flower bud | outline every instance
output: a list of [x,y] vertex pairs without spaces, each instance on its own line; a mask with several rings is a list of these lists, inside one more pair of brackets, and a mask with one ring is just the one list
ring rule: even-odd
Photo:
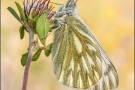
[[[47,13],[47,17],[46,18],[48,19],[48,23],[52,17],[53,17],[55,13],[56,12],[52,11],[54,7],[53,5],[50,5],[50,0],[42,0],[44,1],[40,0],[32,0],[32,2],[31,2],[28,0],[27,1],[26,3],[25,0],[24,1],[24,11],[27,21],[28,24],[31,29],[32,27],[32,31],[33,29],[35,33],[36,23],[37,19],[44,13]],[[49,12],[44,12],[47,10]]]

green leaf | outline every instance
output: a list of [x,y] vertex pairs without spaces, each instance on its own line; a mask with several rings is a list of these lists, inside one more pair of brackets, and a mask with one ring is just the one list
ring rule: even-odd
[[47,35],[49,31],[49,28],[50,24],[47,19],[47,12],[43,13],[38,19],[36,25],[36,31],[40,40],[43,45],[44,45],[45,41],[45,39],[44,39]]
[[20,18],[14,9],[10,7],[7,8],[12,15],[22,24],[22,22]]
[[[27,61],[28,56],[28,52],[24,54],[23,53],[21,60],[22,67],[23,66],[25,66]],[[40,55],[42,50],[40,48],[33,57],[32,60],[33,61],[37,61]]]
[[22,55],[21,62],[22,66],[25,66],[27,61],[28,53],[26,53]]
[[44,51],[46,56],[48,57],[51,53],[52,45],[52,43],[46,46]]
[[37,61],[37,59],[38,59],[40,55],[42,50],[40,48],[35,55],[33,57],[32,61]]
[[26,21],[26,18],[23,10],[20,5],[16,2],[15,1],[16,7],[17,5],[18,11],[19,11],[21,16],[22,16],[22,20],[25,21]]
[[20,38],[23,39],[24,37],[24,33],[25,35],[24,30],[24,26],[21,26],[19,30],[20,34]]

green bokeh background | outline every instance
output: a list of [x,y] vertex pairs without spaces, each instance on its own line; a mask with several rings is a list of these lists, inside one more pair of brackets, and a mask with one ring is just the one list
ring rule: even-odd
[[[93,31],[93,32],[97,38],[115,66],[118,72],[120,81],[119,87],[115,90],[134,90],[134,68],[133,70],[134,64],[134,30],[134,8],[133,10],[134,4],[134,0],[78,0],[77,5],[77,6],[79,10],[79,15],[87,24]],[[1,5],[2,3],[1,10],[1,30],[2,40],[1,38],[2,43],[1,47],[2,51],[1,56],[1,83],[2,85],[1,90],[21,90],[22,86],[23,75],[24,71],[24,67],[22,67],[20,62],[21,56],[21,55],[27,51],[28,43],[28,34],[26,33],[25,39],[21,40],[20,41],[19,31],[20,23],[11,15],[7,9],[8,6],[12,6],[16,11],[17,9],[15,5],[15,0],[1,0]],[[26,90],[74,90],[72,89],[64,86],[58,83],[53,73],[51,56],[46,58],[43,52],[37,62],[32,62],[31,65],[29,75],[28,85],[28,89]],[[47,42],[48,44],[52,42],[53,34],[52,34],[48,37]],[[54,2],[60,3],[64,3],[68,0],[51,0]],[[23,5],[22,2],[24,0],[16,0],[19,4]],[[57,10],[59,6],[56,6],[55,10]]]

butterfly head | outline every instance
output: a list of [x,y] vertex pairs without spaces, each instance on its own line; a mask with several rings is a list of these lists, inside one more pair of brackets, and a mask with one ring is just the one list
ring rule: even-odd
[[77,13],[76,4],[77,0],[76,1],[72,0],[68,0],[68,1],[64,7],[64,5],[60,7],[58,11],[55,15],[55,18],[60,18],[64,16],[75,15],[79,13]]

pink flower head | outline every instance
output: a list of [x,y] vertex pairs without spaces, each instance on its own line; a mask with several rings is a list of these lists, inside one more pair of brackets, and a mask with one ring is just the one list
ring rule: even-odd
[[42,13],[46,10],[48,10],[47,15],[47,19],[49,20],[54,16],[55,12],[53,11],[52,11],[54,7],[53,5],[50,5],[50,0],[32,0],[32,2],[31,2],[28,0],[27,1],[26,3],[25,0],[24,0],[23,5],[24,3],[24,12],[27,18],[33,19],[39,17],[41,14],[42,16]]

